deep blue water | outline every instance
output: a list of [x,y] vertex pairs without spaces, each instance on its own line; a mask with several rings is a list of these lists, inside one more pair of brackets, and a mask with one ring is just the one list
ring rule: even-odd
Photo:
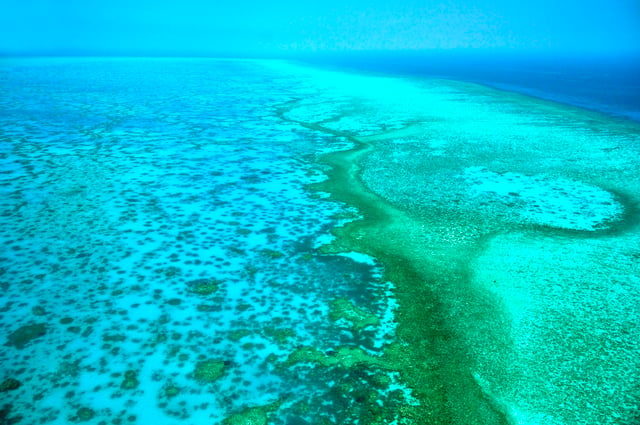
[[640,121],[640,57],[592,57],[489,54],[485,52],[394,52],[363,52],[344,55],[320,56],[305,59],[313,63],[379,73],[444,78],[473,82],[598,111],[611,115]]

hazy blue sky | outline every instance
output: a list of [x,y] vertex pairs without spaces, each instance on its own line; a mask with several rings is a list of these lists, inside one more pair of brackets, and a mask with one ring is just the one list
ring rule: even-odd
[[197,54],[311,51],[330,50],[473,48],[547,49],[565,51],[640,51],[640,0],[464,0],[454,1],[422,0],[179,0],[171,1],[144,0],[0,0],[0,53],[31,53]]

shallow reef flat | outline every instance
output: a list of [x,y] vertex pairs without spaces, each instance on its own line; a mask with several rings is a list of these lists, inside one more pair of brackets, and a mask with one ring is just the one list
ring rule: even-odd
[[638,210],[640,129],[636,123],[462,82],[406,79],[328,71],[282,61],[179,59],[7,59],[0,66],[0,255],[1,403],[0,423],[120,424],[131,423],[319,424],[338,423],[395,424],[630,424],[639,417],[640,287]]
[[324,73],[314,78],[342,95],[353,93],[353,102],[339,101],[332,114],[323,101],[318,114],[313,111],[314,99],[305,99],[287,115],[304,126],[355,141],[356,148],[323,157],[332,167],[329,180],[319,185],[336,199],[357,207],[365,217],[337,231],[339,238],[327,251],[353,250],[368,253],[383,262],[387,276],[398,288],[398,342],[406,344],[401,357],[392,359],[421,402],[419,423],[505,423],[548,424],[593,423],[629,424],[639,419],[638,353],[640,291],[638,218],[640,126],[634,122],[613,119],[593,112],[466,83],[435,80],[426,81]]
[[[317,403],[334,387],[347,378],[334,371],[311,379],[314,369],[306,365],[283,366],[301,345],[327,352],[343,343],[372,354],[393,337],[393,297],[376,263],[356,256],[323,256],[316,247],[329,238],[328,229],[358,216],[356,212],[305,188],[324,179],[323,167],[312,161],[317,152],[347,147],[348,141],[315,133],[276,118],[276,107],[292,99],[294,80],[287,78],[273,86],[279,76],[250,61],[132,60],[13,60],[2,66],[1,222],[1,331],[2,396],[0,423],[222,423],[241,423],[244,414],[261,418],[269,411],[275,424],[295,420],[304,404],[315,403],[317,419],[334,415],[332,408]],[[399,380],[385,370],[373,375],[389,380],[375,394]]]

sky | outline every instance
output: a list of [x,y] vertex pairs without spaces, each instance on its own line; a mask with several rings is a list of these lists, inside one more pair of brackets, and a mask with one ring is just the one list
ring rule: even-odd
[[299,53],[380,50],[460,49],[493,49],[515,51],[543,51],[589,53],[640,53],[640,0],[341,0],[80,0],[0,0],[0,54],[9,55],[57,54],[62,55],[159,55],[163,56],[218,55],[282,55]]

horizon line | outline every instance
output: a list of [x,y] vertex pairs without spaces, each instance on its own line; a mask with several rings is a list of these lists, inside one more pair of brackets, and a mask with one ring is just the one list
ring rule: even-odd
[[227,59],[250,59],[254,58],[267,59],[307,58],[333,56],[358,56],[376,54],[399,55],[434,54],[449,54],[453,55],[462,54],[478,56],[494,55],[520,57],[559,57],[557,56],[592,58],[631,58],[640,59],[640,50],[618,51],[579,51],[536,49],[493,48],[476,48],[461,47],[457,48],[392,49],[317,50],[277,51],[245,51],[231,52],[227,51],[192,53],[168,52],[119,52],[115,51],[57,50],[9,51],[0,49],[0,59],[11,58],[196,58]]

